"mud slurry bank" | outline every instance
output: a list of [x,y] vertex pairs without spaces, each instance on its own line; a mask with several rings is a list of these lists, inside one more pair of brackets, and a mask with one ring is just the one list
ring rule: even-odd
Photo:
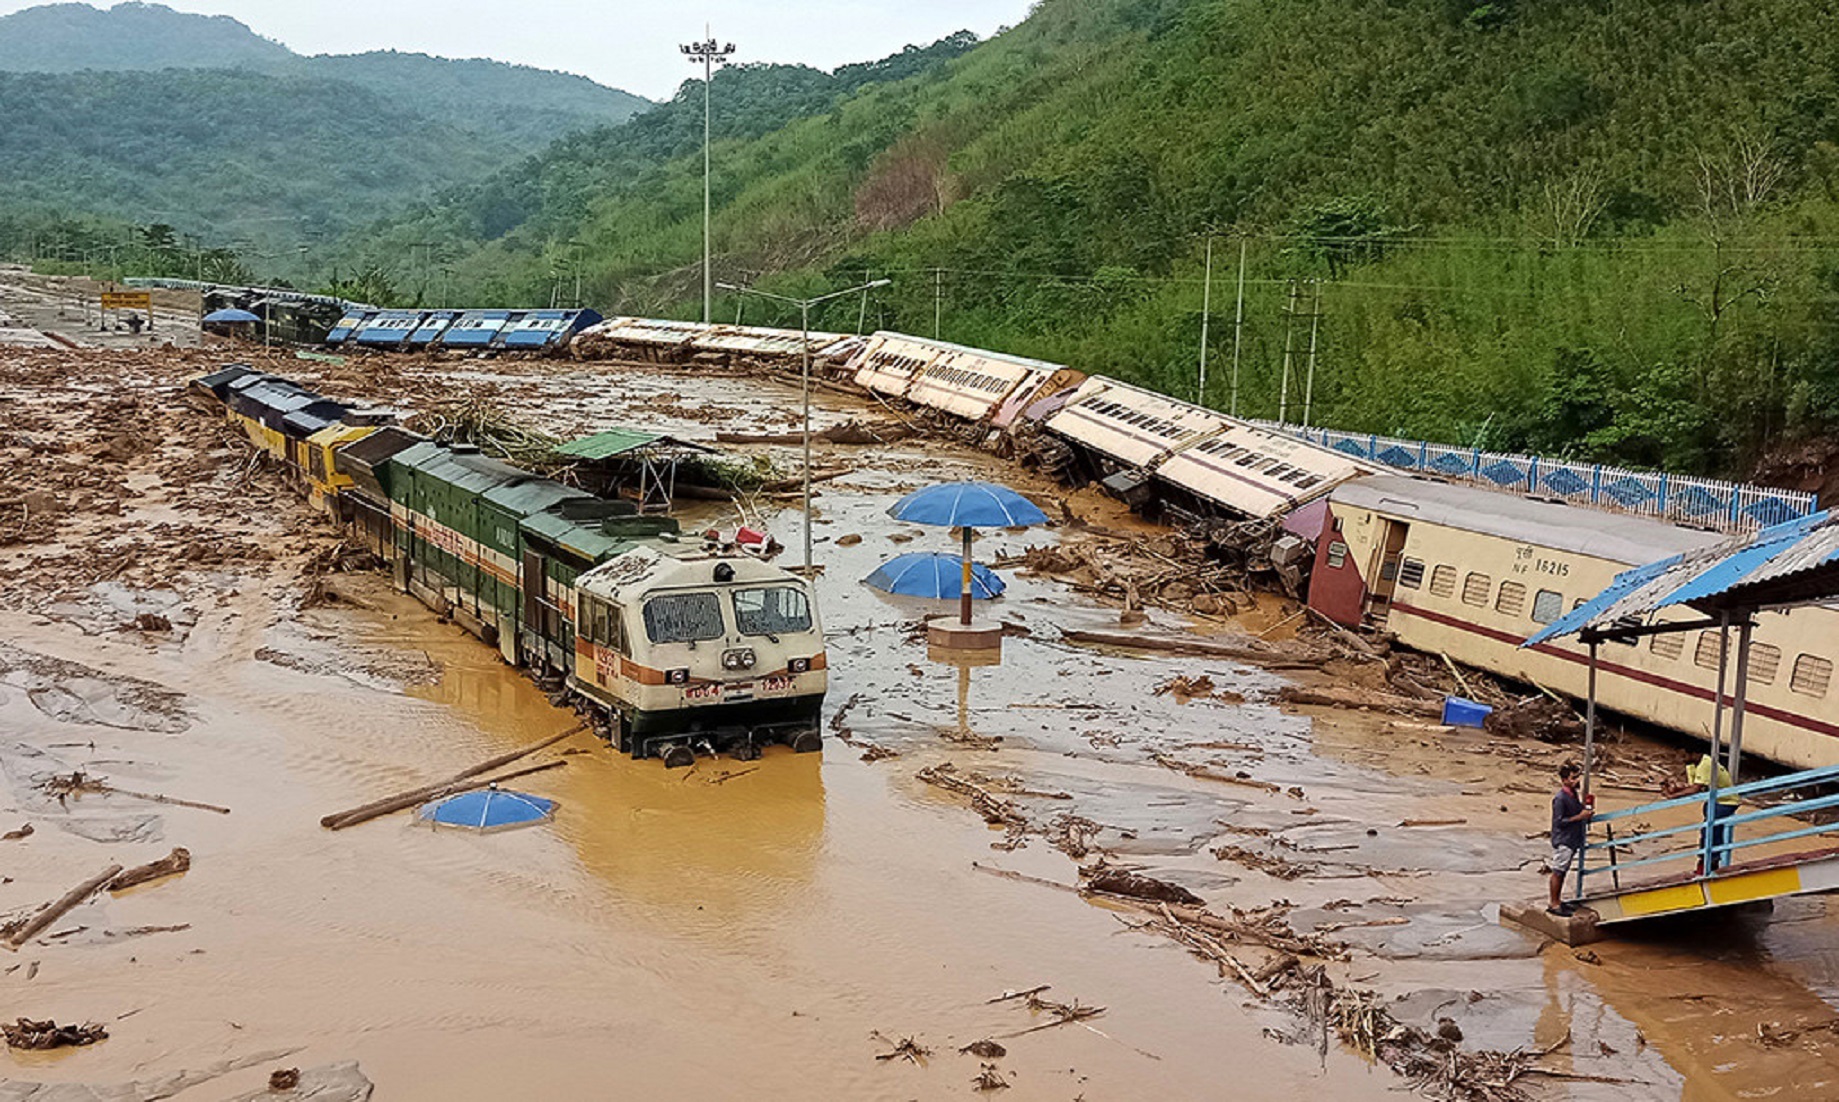
[[[625,759],[583,737],[531,790],[562,801],[552,828],[478,837],[415,828],[399,816],[330,835],[317,817],[565,730],[575,721],[486,649],[368,573],[326,575],[333,599],[304,610],[305,569],[333,535],[178,395],[207,361],[103,356],[0,363],[16,482],[41,457],[69,505],[28,523],[0,513],[6,593],[2,829],[34,823],[32,835],[0,844],[0,911],[28,911],[103,867],[191,850],[191,872],[84,905],[0,966],[18,1014],[109,1024],[109,1040],[70,1052],[7,1054],[9,1081],[116,1085],[176,1075],[212,1076],[198,1098],[260,1091],[274,1068],[356,1062],[384,1097],[625,1096],[955,1098],[990,1089],[1014,1098],[1393,1098],[1407,1082],[1357,1053],[1363,1021],[1394,1021],[1468,1053],[1521,1051],[1529,1057],[1503,1091],[1550,1099],[1832,1095],[1835,918],[1821,900],[1796,900],[1762,923],[1593,946],[1587,959],[1499,927],[1483,901],[1537,893],[1546,779],[1563,750],[1512,747],[1359,714],[1283,710],[1278,675],[1214,658],[1148,657],[1062,643],[1062,628],[1116,629],[1117,614],[1048,579],[1015,573],[999,614],[1013,626],[1001,666],[968,669],[933,660],[913,626],[930,609],[858,585],[881,560],[947,538],[886,520],[899,493],[941,478],[985,474],[1051,496],[987,457],[937,444],[824,448],[819,462],[852,471],[821,486],[815,528],[832,674],[825,753],[700,762],[687,772]],[[750,380],[589,364],[445,366],[402,360],[384,382],[405,403],[452,386],[485,387],[533,426],[564,434],[637,420],[688,437],[786,430],[789,392]],[[1067,891],[1100,861],[1183,889],[1240,935],[1182,920],[1194,908],[1137,904]],[[231,806],[228,816],[97,793],[48,803],[33,778],[82,770],[126,788]],[[115,460],[87,405],[100,391],[153,446]],[[1091,535],[1065,527],[977,540],[986,562]],[[1294,941],[1324,955],[1250,983],[1186,927],[1257,976]],[[1097,531],[1142,532],[1098,499],[1075,494],[1068,507]],[[763,498],[748,513],[791,544],[798,510]],[[1371,996],[1308,1014],[1315,966],[1334,990]],[[824,395],[819,427],[864,415],[846,399]],[[1279,636],[1290,609],[1265,605],[1249,630]],[[706,505],[684,524],[733,524],[730,507]],[[1213,682],[1211,694],[1156,692],[1177,677]],[[367,385],[350,366],[327,388]],[[1001,1058],[960,1050],[994,1040]]]

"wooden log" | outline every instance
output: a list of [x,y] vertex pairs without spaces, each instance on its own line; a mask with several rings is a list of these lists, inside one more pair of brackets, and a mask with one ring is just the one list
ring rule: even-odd
[[1292,668],[1317,668],[1324,659],[1320,655],[1263,645],[1259,646],[1238,645],[1197,638],[1145,635],[1131,633],[1069,629],[1062,632],[1061,638],[1070,643],[1123,648],[1189,656],[1210,657],[1249,662],[1273,669]]
[[[412,801],[428,798],[440,790],[456,783],[511,763],[550,746],[586,729],[587,724],[579,724],[566,731],[524,749],[503,754],[471,767],[442,781],[435,782],[351,809],[322,817],[320,825],[329,829],[339,829],[333,822],[366,813],[383,804],[391,804],[390,810],[396,810],[408,805],[398,802],[405,799]],[[366,819],[376,816],[366,814]]]
[[189,871],[191,864],[189,851],[183,847],[175,847],[167,857],[124,871],[112,879],[107,886],[108,891],[115,892],[160,878]]
[[1362,638],[1312,607],[1305,606],[1305,610],[1315,621],[1324,626],[1335,639],[1348,649],[1369,660],[1383,660],[1379,652]]
[[10,951],[16,951],[28,941],[72,909],[92,896],[123,870],[119,864],[112,864],[101,873],[87,880],[41,910],[1,943]]
[[1441,717],[1441,708],[1437,702],[1395,695],[1351,689],[1306,689],[1289,685],[1279,691],[1278,699],[1285,703],[1309,706],[1320,706],[1355,709],[1368,708],[1429,717]]
[[567,764],[564,759],[523,768],[488,778],[447,783],[429,790],[419,790],[375,803],[334,818],[329,823],[322,820],[322,826],[337,831],[432,800],[492,786],[513,779],[558,768]]
[[98,790],[107,793],[113,793],[154,802],[208,811],[226,815],[232,813],[230,808],[157,794],[121,789],[105,782],[98,782]]

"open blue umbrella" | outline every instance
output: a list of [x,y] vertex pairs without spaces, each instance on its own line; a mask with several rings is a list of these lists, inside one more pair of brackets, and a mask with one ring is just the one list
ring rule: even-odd
[[[935,552],[914,552],[898,556],[884,564],[865,579],[866,584],[893,594],[934,599],[948,599],[961,596],[961,561],[950,554]],[[1007,586],[990,567],[974,563],[972,597],[976,599],[992,599],[1001,595]]]
[[261,319],[255,314],[244,310],[233,308],[225,308],[213,312],[200,319],[204,323],[258,323]]
[[419,820],[439,825],[459,826],[484,831],[528,825],[549,820],[553,817],[557,805],[556,801],[493,787],[461,794],[423,805],[416,813]]
[[1041,510],[1021,494],[997,484],[978,481],[938,484],[917,490],[904,497],[888,511],[894,518],[915,523],[940,526],[977,528],[1031,526],[1046,523],[1047,517]]
[[1019,493],[997,484],[979,481],[967,481],[926,487],[906,495],[888,511],[895,519],[929,525],[963,528],[963,553],[960,565],[960,623],[969,626],[974,592],[974,566],[972,560],[972,532],[974,528],[1031,526],[1047,522],[1045,513]]

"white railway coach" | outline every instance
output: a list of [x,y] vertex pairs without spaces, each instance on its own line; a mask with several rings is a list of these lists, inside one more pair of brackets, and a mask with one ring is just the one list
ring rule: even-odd
[[654,362],[669,363],[687,359],[693,342],[708,333],[713,327],[701,323],[628,317],[614,317],[583,330],[577,339],[586,348],[611,346]]
[[[1337,622],[1385,628],[1406,645],[1582,699],[1587,691],[1587,647],[1573,639],[1520,647],[1525,638],[1602,590],[1624,569],[1718,542],[1721,536],[1641,517],[1607,513],[1482,489],[1397,476],[1376,476],[1348,482],[1332,491],[1310,583],[1309,605]],[[1839,660],[1839,611],[1816,607],[1759,616],[1748,674],[1745,746],[1774,761],[1799,769],[1839,765],[1839,699],[1832,684],[1834,663]],[[1633,644],[1606,642],[1599,647],[1598,701],[1607,709],[1709,739],[1718,664],[1718,631],[1648,636]],[[1663,619],[1698,619],[1690,610],[1670,610]]]
[[1118,467],[1148,471],[1173,452],[1219,432],[1224,425],[1223,419],[1201,408],[1103,376],[1093,376],[1085,380],[1065,406],[1046,421],[1047,431],[1109,460]]
[[943,354],[943,347],[938,343],[883,330],[874,334],[855,359],[855,381],[858,386],[891,397],[905,397],[912,383],[919,373]]
[[757,327],[723,326],[706,331],[693,339],[690,346],[698,352],[710,352],[733,356],[763,359],[800,359],[807,339],[814,355],[822,348],[840,338],[837,334],[814,332],[803,334],[798,330]]
[[906,399],[920,406],[936,409],[972,423],[991,423],[1003,428],[1051,382],[1065,388],[1084,376],[1058,364],[933,341],[924,343],[937,347],[941,354],[919,372],[906,393]]
[[1222,427],[1218,433],[1183,447],[1156,467],[1155,478],[1202,500],[1251,517],[1270,517],[1325,495],[1342,482],[1373,473],[1374,469],[1330,449],[1229,418],[1219,417]]

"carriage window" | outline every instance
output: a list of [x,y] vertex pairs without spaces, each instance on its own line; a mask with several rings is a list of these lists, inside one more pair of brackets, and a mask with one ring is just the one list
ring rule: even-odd
[[1346,562],[1348,549],[1346,542],[1337,540],[1331,542],[1328,548],[1327,564],[1330,568],[1337,569],[1343,568]]
[[748,635],[774,635],[809,631],[813,624],[808,600],[803,590],[792,585],[768,588],[737,590],[733,596],[737,625],[741,633]]
[[1446,565],[1439,565],[1433,569],[1431,576],[1430,591],[1433,596],[1441,598],[1448,598],[1454,594],[1456,582],[1456,572],[1453,567]]
[[1559,592],[1541,589],[1537,592],[1534,599],[1532,618],[1536,623],[1549,624],[1560,618],[1564,613],[1564,598]]
[[1752,643],[1747,674],[1749,682],[1760,684],[1772,684],[1776,678],[1781,662],[1782,652],[1777,646],[1761,643]]
[[710,591],[666,595],[652,598],[645,603],[643,613],[649,639],[654,643],[695,642],[720,638],[724,633],[724,624],[718,596]]
[[1425,565],[1421,560],[1406,558],[1401,561],[1396,584],[1403,588],[1418,589],[1422,585],[1424,574]]
[[1655,635],[1650,638],[1650,651],[1658,657],[1669,660],[1676,660],[1683,654],[1683,639],[1679,633],[1665,635]]
[[1696,644],[1694,660],[1695,664],[1702,668],[1715,670],[1719,667],[1720,647],[1720,633],[1716,631],[1701,631]]
[[1508,616],[1517,618],[1525,611],[1526,589],[1523,584],[1511,581],[1505,581],[1501,584],[1495,607],[1496,611]]
[[1814,655],[1802,654],[1796,660],[1792,669],[1790,686],[1793,691],[1806,695],[1824,697],[1829,686],[1833,667],[1832,661]]
[[1464,578],[1462,597],[1463,603],[1478,607],[1487,607],[1492,588],[1491,579],[1488,575],[1473,571]]

